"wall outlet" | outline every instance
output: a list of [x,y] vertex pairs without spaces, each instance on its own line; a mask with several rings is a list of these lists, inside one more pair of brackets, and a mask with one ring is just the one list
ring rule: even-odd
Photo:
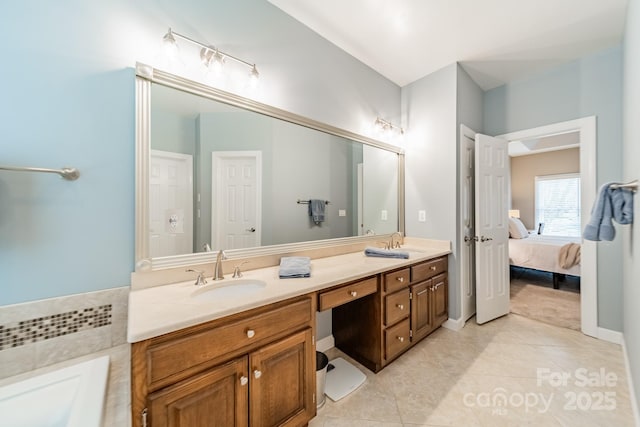
[[424,210],[419,210],[418,213],[418,221],[421,222],[426,222],[426,211]]
[[381,220],[386,221],[388,218],[388,211],[386,210],[382,210],[381,213]]
[[346,215],[346,210],[344,209],[339,209],[338,213],[339,217],[345,217]]

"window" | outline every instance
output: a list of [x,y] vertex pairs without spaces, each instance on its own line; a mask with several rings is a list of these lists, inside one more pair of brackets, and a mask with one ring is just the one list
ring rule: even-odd
[[580,174],[565,174],[561,175],[535,176],[535,207],[536,231],[539,223],[544,223],[543,235],[580,237],[581,233],[580,178]]

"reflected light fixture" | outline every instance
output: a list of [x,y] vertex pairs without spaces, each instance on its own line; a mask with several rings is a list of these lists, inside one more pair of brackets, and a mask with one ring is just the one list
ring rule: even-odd
[[508,216],[512,218],[520,218],[520,210],[516,209],[513,209],[508,211]]
[[180,39],[200,47],[200,58],[203,65],[209,70],[215,73],[219,73],[223,69],[224,65],[228,59],[246,66],[250,68],[249,77],[249,82],[252,87],[256,87],[259,77],[259,73],[255,64],[243,60],[227,53],[221,51],[214,46],[209,46],[183,35],[173,31],[170,27],[163,38],[163,48],[167,56],[172,59],[178,55],[179,51],[178,45],[176,39]]
[[381,117],[377,117],[374,123],[375,128],[379,131],[385,133],[389,131],[396,130],[402,135],[404,134],[404,130],[402,127],[395,125],[390,122],[380,118]]

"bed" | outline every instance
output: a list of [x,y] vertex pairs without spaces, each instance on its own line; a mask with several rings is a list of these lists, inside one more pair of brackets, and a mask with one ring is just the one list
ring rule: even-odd
[[521,267],[545,271],[553,273],[553,287],[558,290],[558,283],[563,275],[580,276],[580,264],[574,265],[568,268],[561,268],[559,261],[560,248],[569,243],[581,244],[581,238],[563,237],[531,234],[527,237],[518,239],[514,238],[509,238],[509,257],[511,265]]

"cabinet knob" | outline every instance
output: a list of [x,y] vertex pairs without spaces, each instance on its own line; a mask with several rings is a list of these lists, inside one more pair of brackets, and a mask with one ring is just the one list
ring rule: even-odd
[[400,336],[397,337],[397,338],[401,343],[404,342],[404,337]]
[[357,296],[357,292],[355,291],[350,291],[350,295],[353,297],[356,297]]
[[255,331],[251,329],[247,330],[246,334],[248,338],[253,338],[255,335]]
[[248,384],[248,378],[244,375],[240,377],[240,383],[243,387],[244,386]]
[[404,305],[402,304],[397,304],[397,308],[400,310],[403,310],[404,309]]
[[430,266],[430,270],[432,271],[436,271],[437,267],[435,266]]
[[400,283],[404,282],[404,277],[397,277],[397,281],[402,282]]
[[254,378],[259,379],[261,377],[262,373],[260,370],[254,370],[253,375],[254,373]]

